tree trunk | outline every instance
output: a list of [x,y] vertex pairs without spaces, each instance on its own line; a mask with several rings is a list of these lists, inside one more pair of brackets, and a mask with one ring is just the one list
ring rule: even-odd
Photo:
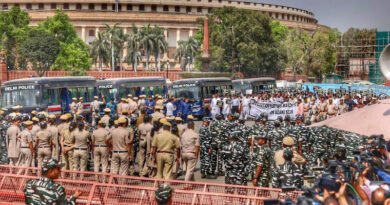
[[146,51],[146,69],[148,72],[149,68],[149,54],[147,49]]
[[157,55],[157,59],[156,59],[158,71],[160,72],[161,70],[161,65],[160,56],[160,52],[158,52]]
[[102,69],[102,58],[99,58],[99,70],[101,73]]
[[133,68],[134,72],[137,72],[137,68],[138,64],[137,59],[137,54],[134,54],[134,67]]
[[119,61],[120,59],[120,71],[123,71],[123,67],[122,56],[122,52],[120,52]]
[[112,63],[111,61],[112,71],[114,71],[114,62],[115,64],[114,59],[114,48],[112,45],[111,52],[111,56],[112,60],[111,58]]

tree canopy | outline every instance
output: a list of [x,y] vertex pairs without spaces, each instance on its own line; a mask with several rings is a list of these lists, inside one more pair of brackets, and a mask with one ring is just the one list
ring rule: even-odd
[[50,34],[43,30],[39,29],[32,29],[29,33],[27,40],[22,44],[21,52],[25,57],[31,64],[33,69],[37,72],[39,76],[43,76],[46,71],[48,71],[56,59],[60,49],[60,45],[57,39],[56,39]]

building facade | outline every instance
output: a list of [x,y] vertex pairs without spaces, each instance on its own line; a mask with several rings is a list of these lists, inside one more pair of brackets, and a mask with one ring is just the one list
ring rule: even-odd
[[[313,14],[309,11],[297,8],[290,7],[272,4],[256,3],[238,0],[237,1],[223,0],[2,0],[0,3],[0,10],[8,10],[15,5],[28,12],[31,18],[31,25],[34,26],[45,19],[49,16],[53,16],[56,9],[62,9],[69,15],[70,19],[76,28],[78,35],[89,45],[96,39],[97,33],[103,31],[106,24],[113,24],[119,22],[124,31],[130,33],[133,24],[138,27],[143,27],[148,24],[155,25],[166,29],[165,34],[168,45],[168,53],[161,57],[163,61],[170,61],[170,67],[179,67],[174,58],[176,49],[179,40],[186,40],[197,32],[200,25],[196,23],[196,19],[205,16],[213,9],[221,8],[225,6],[229,6],[251,10],[256,10],[268,15],[275,20],[279,20],[285,26],[302,28],[310,32],[317,30],[328,30],[326,26],[319,25]],[[140,64],[140,68],[144,65]]]

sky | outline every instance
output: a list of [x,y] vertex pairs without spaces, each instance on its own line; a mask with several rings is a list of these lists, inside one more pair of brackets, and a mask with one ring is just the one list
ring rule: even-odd
[[390,0],[249,0],[255,2],[277,4],[299,8],[308,10],[314,13],[315,17],[319,22],[319,24],[328,26],[332,28],[336,27],[343,33],[351,27],[360,28],[376,28],[380,31],[390,31]]

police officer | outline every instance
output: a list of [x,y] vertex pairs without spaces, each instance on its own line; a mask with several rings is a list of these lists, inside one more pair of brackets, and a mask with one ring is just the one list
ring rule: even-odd
[[182,123],[184,122],[183,121],[181,117],[175,117],[175,121],[177,125],[179,136],[181,136],[185,130],[186,129],[186,125]]
[[117,122],[118,123],[118,127],[112,130],[111,135],[112,136],[108,138],[112,141],[111,143],[113,147],[112,149],[113,151],[111,161],[111,173],[116,174],[123,175],[127,175],[127,174],[129,167],[129,161],[132,160],[131,149],[130,133],[129,132],[126,128],[126,120],[124,117],[120,117]]
[[73,152],[75,141],[73,133],[76,128],[77,124],[75,122],[71,122],[68,128],[63,130],[62,134],[61,135],[61,143],[62,157],[62,161],[65,165],[64,164],[64,169],[71,170],[73,170]]
[[36,205],[47,204],[67,204],[72,205],[76,204],[76,198],[80,195],[80,191],[76,191],[69,199],[66,199],[66,193],[64,188],[60,185],[54,183],[53,180],[58,179],[60,175],[60,170],[63,165],[54,159],[45,159],[40,166],[41,166],[41,171],[43,176],[37,179],[30,180],[26,183],[26,187],[24,191],[25,195],[25,200],[26,204],[32,204]]
[[272,179],[272,187],[276,188],[293,187],[301,188],[303,184],[303,177],[302,170],[296,165],[292,162],[293,154],[293,152],[291,148],[284,148],[283,153],[283,157],[285,161],[282,165],[278,166],[274,172]]
[[293,138],[289,136],[283,138],[283,143],[282,145],[283,149],[277,150],[275,153],[274,157],[275,167],[277,167],[284,163],[285,161],[283,156],[283,152],[285,148],[291,148],[289,149],[293,150],[293,155],[292,162],[298,165],[302,165],[306,164],[306,160],[292,147],[295,145],[295,142]]
[[104,115],[101,119],[101,122],[102,120],[107,127],[109,124],[111,110],[110,108],[106,108],[102,111],[104,111]]
[[140,140],[139,144],[138,161],[138,169],[140,176],[146,176],[148,169],[148,168],[146,161],[147,157],[148,159],[148,153],[150,156],[151,151],[149,148],[149,150],[147,149],[151,146],[149,145],[148,147],[148,142],[147,138],[149,137],[151,140],[151,131],[153,127],[151,123],[151,119],[149,115],[145,115],[143,119],[143,123],[140,124],[138,128]]
[[73,99],[72,97],[72,102],[70,106],[70,109],[72,114],[76,114],[78,110],[77,98],[75,96]]
[[83,122],[79,122],[77,126],[79,126],[74,131],[72,134],[74,138],[73,165],[73,170],[78,171],[84,171],[87,169],[88,151],[88,138],[90,138],[90,133],[86,130],[85,129],[85,125]]
[[47,124],[44,120],[43,122],[40,122],[40,130],[36,135],[35,143],[35,147],[38,148],[37,159],[38,157],[38,166],[40,166],[41,165],[43,160],[46,159],[50,159],[52,154],[51,151],[51,149],[53,145],[52,134],[47,128]]
[[256,186],[264,187],[268,187],[270,182],[271,176],[271,169],[273,162],[273,154],[271,150],[267,145],[267,136],[265,132],[263,132],[260,134],[255,136],[255,140],[256,140],[253,153],[252,156],[252,161],[254,165],[254,170],[253,185]]
[[95,172],[99,172],[99,168],[101,164],[102,168],[102,172],[107,172],[108,168],[108,149],[107,149],[109,141],[107,140],[109,139],[111,134],[110,133],[106,128],[105,130],[105,125],[104,121],[100,120],[98,123],[98,129],[94,130],[92,136],[92,150],[94,162],[94,170]]
[[83,113],[84,105],[84,99],[85,98],[81,97],[80,96],[79,101],[77,104],[77,110],[76,114],[79,113],[79,114]]
[[163,107],[159,105],[157,105],[153,108],[155,109],[154,113],[151,114],[151,117],[154,118],[160,119],[165,117],[163,113],[161,111]]
[[30,130],[32,130],[32,121],[26,121],[23,123],[26,129],[25,129],[17,136],[19,137],[21,146],[19,158],[19,166],[29,167],[31,164],[32,159],[35,154],[35,152],[33,146],[32,136],[31,135]]
[[8,153],[8,157],[10,161],[10,165],[18,166],[18,162],[20,150],[20,142],[17,137],[20,132],[19,123],[20,125],[21,120],[20,116],[14,115],[12,117],[12,124],[8,129],[6,133],[6,141]]
[[60,160],[60,139],[59,130],[57,126],[56,127],[57,120],[55,115],[49,115],[49,124],[48,129],[52,135],[52,140],[54,144],[52,150],[52,158],[58,160]]
[[163,125],[163,131],[159,134],[153,137],[152,146],[153,148],[152,153],[155,158],[157,165],[157,178],[164,179],[171,179],[172,169],[173,171],[174,155],[175,149],[177,153],[177,160],[180,160],[180,143],[177,137],[173,135],[170,131],[172,125],[165,119],[160,121]]
[[210,125],[210,120],[208,117],[204,117],[206,118],[203,118],[203,124],[199,131],[200,149],[200,160],[201,178],[205,178],[216,179],[217,177],[214,173],[216,162],[217,158],[217,152],[212,150],[217,150],[217,145],[213,139],[212,136],[209,125]]
[[194,172],[196,164],[199,154],[200,147],[199,140],[199,136],[194,130],[195,126],[194,122],[190,121],[187,126],[188,129],[184,132],[181,138],[181,146],[182,152],[183,166],[186,168],[185,181],[194,181]]

